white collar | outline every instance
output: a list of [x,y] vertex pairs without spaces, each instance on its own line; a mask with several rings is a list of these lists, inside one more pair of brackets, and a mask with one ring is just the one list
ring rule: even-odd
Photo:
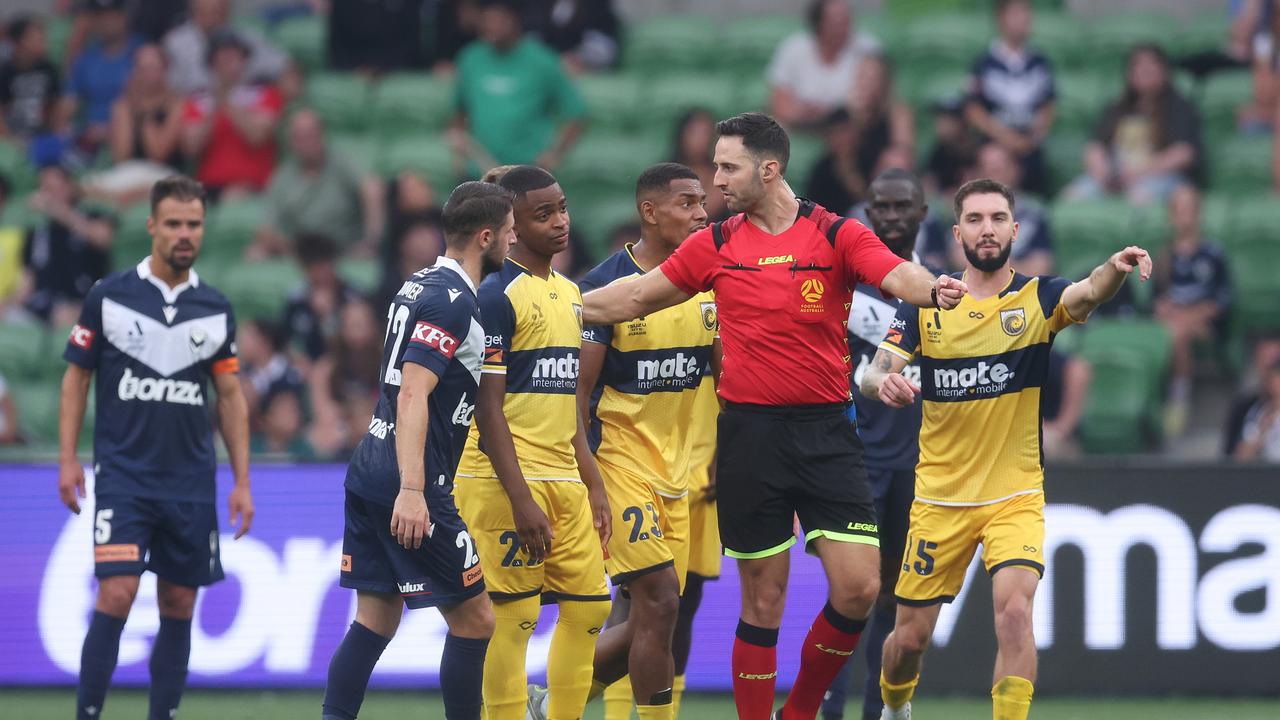
[[443,267],[451,270],[461,277],[473,294],[476,294],[476,288],[472,280],[469,275],[456,260],[443,255],[438,257],[434,267]]
[[167,304],[174,304],[179,294],[188,289],[199,286],[199,278],[195,268],[190,268],[188,280],[171,288],[168,284],[155,277],[152,273],[150,265],[151,256],[147,256],[137,265],[136,270],[139,277],[148,281],[160,290]]
[[1012,70],[1017,71],[1023,70],[1029,61],[1031,54],[1026,44],[1021,50],[1014,50],[1004,42],[1001,38],[997,37],[992,42],[990,52]]

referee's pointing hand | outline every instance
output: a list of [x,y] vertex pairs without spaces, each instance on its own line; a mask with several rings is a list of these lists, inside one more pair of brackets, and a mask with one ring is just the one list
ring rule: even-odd
[[951,309],[957,306],[963,297],[968,291],[967,285],[962,281],[947,275],[940,275],[935,284],[937,303],[938,307],[945,310]]

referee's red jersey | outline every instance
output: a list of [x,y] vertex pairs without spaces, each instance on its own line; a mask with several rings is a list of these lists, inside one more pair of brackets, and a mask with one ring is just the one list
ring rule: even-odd
[[845,331],[854,289],[859,282],[878,287],[885,276],[904,259],[893,254],[871,230],[855,220],[848,220],[802,199],[799,216],[791,228],[776,236],[759,229],[741,214],[692,234],[660,268],[669,280],[689,295],[714,289],[724,354],[719,393],[728,402],[781,406],[849,402],[851,365]]

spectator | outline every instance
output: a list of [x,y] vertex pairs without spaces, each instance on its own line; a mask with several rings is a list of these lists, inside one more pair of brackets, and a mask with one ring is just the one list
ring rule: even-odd
[[[914,250],[921,263],[934,268],[946,268],[953,267],[950,263],[949,253],[955,242],[951,232],[949,222],[945,227],[931,207],[927,207],[925,218],[920,225],[914,244]],[[861,202],[848,211],[849,217],[853,217],[866,226],[871,226],[867,211],[867,202]]]
[[976,160],[978,142],[963,118],[961,103],[956,101],[945,101],[934,104],[934,144],[928,155],[924,184],[930,196],[951,196],[970,172]]
[[770,112],[781,123],[798,126],[814,125],[826,117],[844,102],[855,85],[858,66],[865,57],[880,53],[880,44],[872,36],[857,31],[851,7],[847,0],[810,0],[806,15],[808,29],[789,36],[780,43],[766,71],[766,77],[771,89]]
[[24,441],[20,432],[17,408],[4,376],[0,373],[0,446],[18,444]]
[[210,90],[198,93],[187,100],[183,112],[182,146],[184,154],[198,164],[196,176],[215,198],[228,194],[235,195],[262,190],[266,185],[276,164],[275,127],[282,110],[282,99],[273,86],[256,86],[247,83],[246,68],[250,50],[248,45],[233,32],[211,36],[208,45],[208,62],[212,72],[213,84]]
[[1268,132],[1276,114],[1277,94],[1277,61],[1276,32],[1280,27],[1280,14],[1276,13],[1275,0],[1244,0],[1232,3],[1234,9],[1228,51],[1231,60],[1252,66],[1253,92],[1249,103],[1239,109],[1238,118],[1241,131],[1248,133]]
[[5,210],[11,196],[11,185],[7,177],[0,173],[0,321],[7,313],[8,307],[22,286],[23,276],[23,265],[22,261],[27,232],[20,224],[11,222]]
[[288,138],[291,153],[272,175],[267,191],[267,217],[248,253],[252,259],[288,252],[294,238],[301,235],[323,233],[335,239],[352,255],[371,256],[377,252],[385,224],[385,202],[383,185],[376,176],[360,168],[342,153],[328,145],[322,120],[313,110],[303,108],[295,112],[289,121]]
[[25,142],[38,136],[48,136],[63,131],[65,114],[60,102],[61,87],[57,67],[47,58],[47,41],[44,27],[40,20],[33,17],[19,17],[8,24],[8,36],[12,44],[12,54],[0,67],[0,136]]
[[536,39],[525,35],[516,0],[482,0],[479,40],[471,44],[459,55],[456,100],[457,115],[452,140],[455,150],[479,168],[487,168],[495,165],[533,163],[553,171],[581,132],[584,103],[552,50]]
[[323,235],[303,235],[298,238],[296,251],[306,282],[287,299],[283,323],[283,345],[295,345],[301,352],[300,360],[308,365],[318,359],[325,353],[331,339],[337,332],[339,315],[347,303],[360,298],[359,293],[347,285],[337,273],[338,248],[331,239]]
[[237,335],[238,353],[241,363],[240,380],[250,413],[250,427],[261,428],[262,413],[265,408],[265,401],[271,394],[280,390],[301,391],[305,384],[299,370],[291,364],[284,350],[283,338],[280,326],[272,321],[261,319],[252,319],[238,327]]
[[1225,254],[1219,247],[1204,240],[1201,231],[1199,192],[1185,183],[1174,190],[1169,199],[1169,218],[1173,233],[1172,244],[1160,259],[1155,276],[1155,316],[1170,332],[1173,349],[1170,395],[1166,408],[1166,436],[1179,437],[1184,430],[1188,419],[1194,363],[1193,342],[1214,338],[1224,330],[1231,303],[1231,287]]
[[328,58],[330,66],[337,70],[356,71],[373,75],[424,66],[425,61],[422,30],[423,0],[330,0],[328,15]]
[[1084,157],[1086,173],[1065,190],[1068,197],[1077,198],[1097,197],[1105,193],[1119,194],[1138,204],[1164,201],[1176,186],[1197,177],[1200,162],[1201,144],[1198,111],[1173,86],[1167,56],[1159,46],[1143,44],[1135,47],[1129,54],[1126,87],[1123,95],[1105,111],[1092,140],[1086,146]]
[[[822,122],[829,150],[811,171],[806,192],[808,198],[837,213],[843,213],[863,199],[870,181],[885,159],[894,167],[910,168],[914,154],[914,117],[909,107],[893,96],[891,67],[887,58],[878,55],[867,58],[858,65],[857,80],[850,94],[850,107],[837,109]],[[904,157],[906,162],[896,162]]]
[[183,100],[168,86],[165,60],[162,50],[154,43],[139,46],[134,54],[133,71],[122,95],[112,106],[109,135],[111,155],[115,165],[110,169],[87,177],[84,184],[87,196],[123,207],[146,198],[153,183],[174,172],[182,163],[179,142],[181,137]]
[[438,0],[435,13],[433,55],[433,71],[439,74],[449,74],[454,71],[457,58],[462,50],[477,39],[480,20],[480,0]]
[[342,307],[338,332],[329,351],[316,362],[309,377],[311,403],[314,419],[311,432],[311,444],[323,454],[344,459],[363,435],[376,404],[380,387],[379,374],[383,345],[383,326],[369,302],[356,297]]
[[[708,192],[705,206],[709,222],[726,219],[729,215],[724,195],[715,190],[714,180],[715,168],[713,161],[713,148],[716,137],[715,132],[716,118],[705,108],[696,108],[687,111],[678,121],[673,138],[670,160],[687,166],[697,174],[703,187]],[[628,241],[634,241],[639,235],[635,235]]]
[[1019,161],[1024,190],[1042,195],[1047,192],[1048,178],[1044,163],[1043,143],[1050,133],[1054,119],[1056,96],[1053,69],[1047,57],[1026,45],[1031,34],[1033,13],[1030,0],[998,0],[996,4],[996,23],[999,36],[973,66],[966,116],[971,125],[980,133],[1012,153]]
[[92,286],[109,272],[110,252],[115,230],[113,221],[96,211],[81,209],[79,188],[67,170],[60,166],[49,166],[40,171],[38,191],[29,199],[30,207],[46,216],[41,223],[29,231],[23,255],[23,264],[26,269],[21,299],[27,313],[44,322],[59,326],[76,323],[82,301]]
[[255,455],[266,454],[285,457],[293,461],[309,462],[316,458],[315,450],[305,437],[304,430],[305,420],[302,399],[298,390],[293,388],[280,388],[269,393],[263,402],[262,420],[260,429],[252,434],[250,440],[250,452]]
[[110,123],[113,105],[123,92],[132,70],[133,56],[141,41],[130,33],[124,0],[88,0],[86,7],[89,20],[89,43],[79,54],[69,73],[66,90],[70,107],[83,117],[77,132],[79,143],[84,151],[91,156],[110,139]]
[[[188,21],[170,31],[164,38],[164,48],[170,61],[170,83],[177,92],[186,95],[212,90],[216,83],[208,62],[210,46],[213,36],[233,32],[230,23],[230,0],[191,0],[191,13]],[[236,29],[236,33],[242,39],[247,57],[244,75],[246,81],[258,83],[274,82],[287,68],[288,56],[270,44],[257,33],[247,29]]]
[[1263,338],[1253,348],[1251,375],[1256,375],[1258,381],[1255,391],[1244,396],[1235,403],[1228,420],[1225,441],[1225,455],[1242,460],[1262,459],[1272,462],[1280,462],[1280,423],[1275,422],[1280,415],[1280,337]]
[[[1015,219],[1019,226],[1016,242],[1013,243],[1011,259],[1015,270],[1025,275],[1034,276],[1051,274],[1054,266],[1054,252],[1048,213],[1045,207],[1034,197],[1022,191],[1021,178],[1022,169],[1015,155],[1005,147],[995,142],[988,142],[979,150],[976,169],[974,176],[994,179],[1013,189],[1015,193]],[[954,263],[961,263],[961,254],[957,248],[953,257]]]
[[534,18],[532,27],[545,43],[560,55],[564,67],[572,73],[607,70],[617,64],[619,53],[619,24],[612,0],[540,0],[534,4]]
[[386,267],[381,285],[377,295],[378,303],[377,307],[386,307],[399,291],[406,278],[413,273],[433,265],[444,250],[444,238],[440,223],[440,211],[429,211],[418,216],[408,223],[403,233],[392,242],[396,250],[395,261]]

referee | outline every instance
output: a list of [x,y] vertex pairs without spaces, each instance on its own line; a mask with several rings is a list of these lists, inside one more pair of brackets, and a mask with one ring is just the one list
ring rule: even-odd
[[648,315],[710,289],[715,292],[725,359],[718,391],[725,403],[718,430],[718,520],[726,555],[738,559],[743,601],[732,658],[735,703],[742,720],[769,719],[776,685],[776,644],[785,598],[795,515],[805,530],[806,549],[821,558],[830,585],[828,602],[811,627],[803,647],[799,674],[779,718],[815,718],[827,688],[854,649],[879,590],[878,524],[862,460],[862,445],[845,414],[851,400],[846,325],[854,287],[864,282],[916,306],[952,309],[967,291],[963,282],[931,272],[890,252],[870,229],[793,195],[783,177],[789,156],[789,136],[771,117],[749,112],[718,123],[714,182],[737,215],[691,235],[667,261],[638,280],[602,288],[584,295],[583,320],[585,325],[608,325]]

